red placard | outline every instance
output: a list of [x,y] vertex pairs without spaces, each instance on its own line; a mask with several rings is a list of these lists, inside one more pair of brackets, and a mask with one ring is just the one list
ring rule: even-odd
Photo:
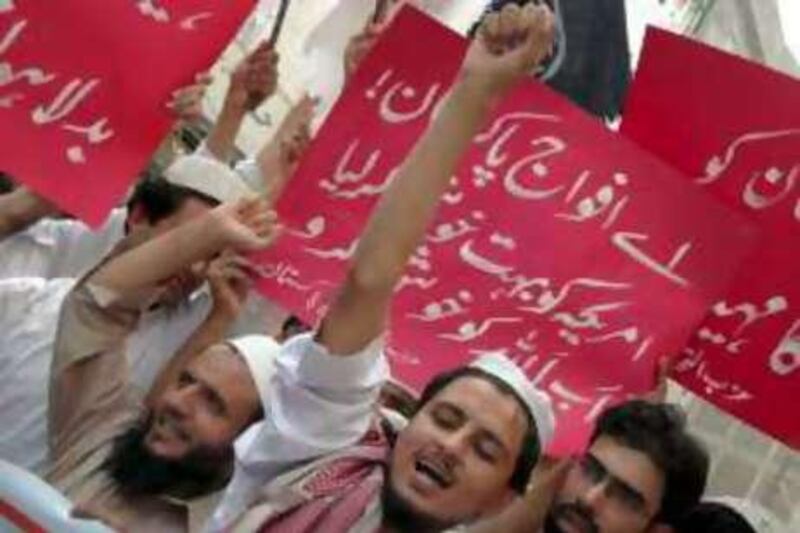
[[3,151],[0,168],[68,212],[95,226],[101,223],[145,165],[175,119],[164,106],[172,90],[191,82],[197,72],[209,68],[254,4],[254,0],[215,1],[211,0],[60,0],[56,2],[13,2],[0,13],[0,145]]
[[742,267],[731,289],[715,305],[692,339],[676,369],[676,378],[689,388],[721,407],[796,448],[800,447],[800,419],[791,406],[797,407],[800,388],[800,81],[670,33],[651,29],[647,35],[640,64],[626,107],[622,133],[676,166],[696,183],[761,227],[758,249]]
[[[731,266],[739,262],[754,234],[740,218],[685,182],[675,171],[611,132],[547,88],[530,79],[511,93],[474,141],[422,245],[416,252],[395,297],[389,342],[393,370],[400,379],[418,389],[435,373],[467,362],[486,351],[501,350],[516,360],[537,383],[552,394],[559,417],[555,453],[581,449],[595,415],[609,404],[652,387],[655,359],[678,351],[714,299],[726,288]],[[369,211],[435,110],[457,70],[466,45],[462,39],[409,7],[399,17],[350,83],[311,148],[278,209],[291,231],[266,256],[262,289],[311,322],[318,318],[343,275]]]

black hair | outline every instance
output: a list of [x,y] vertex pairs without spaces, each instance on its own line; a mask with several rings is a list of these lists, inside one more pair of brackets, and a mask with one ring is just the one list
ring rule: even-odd
[[149,224],[155,224],[177,212],[189,198],[194,198],[200,200],[212,206],[220,205],[218,200],[189,188],[173,184],[157,174],[151,168],[142,173],[127,203],[129,213],[136,207],[141,207],[144,216]]
[[737,512],[724,504],[713,502],[700,502],[676,527],[677,533],[756,533],[755,529]]
[[281,327],[280,340],[285,341],[295,336],[311,330],[312,328],[298,317],[295,315],[290,315],[283,323]]
[[15,189],[15,184],[13,179],[11,175],[3,171],[0,171],[0,194],[3,194],[11,192]]
[[608,409],[601,414],[591,438],[591,444],[602,436],[609,437],[623,445],[644,453],[664,474],[664,489],[659,512],[655,519],[670,525],[675,524],[698,503],[704,491],[709,468],[709,456],[701,444],[687,432],[683,412],[676,406],[668,404],[656,404],[640,400],[632,400]]
[[495,386],[499,391],[516,399],[526,415],[527,427],[513,473],[509,481],[510,487],[519,494],[523,494],[526,490],[532,471],[538,460],[541,450],[541,443],[539,442],[536,424],[526,404],[510,386],[499,378],[480,369],[472,367],[462,367],[436,375],[427,385],[421,395],[416,407],[415,415],[436,395],[456,380],[465,377],[475,377],[486,380]]
[[104,463],[103,467],[115,482],[122,493],[131,496],[167,494],[174,497],[191,498],[210,493],[225,486],[231,477],[233,469],[234,452],[232,444],[219,449],[199,448],[194,449],[180,459],[167,459],[156,456],[145,446],[145,437],[153,421],[153,414],[149,414],[114,439],[111,453]]

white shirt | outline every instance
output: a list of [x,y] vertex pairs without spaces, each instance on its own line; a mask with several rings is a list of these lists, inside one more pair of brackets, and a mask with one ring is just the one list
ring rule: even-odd
[[366,433],[375,414],[380,390],[389,376],[389,368],[382,349],[382,339],[377,339],[359,353],[346,356],[331,355],[326,348],[314,342],[312,332],[292,338],[284,344],[276,359],[276,372],[272,382],[269,405],[265,406],[265,418],[249,429],[235,442],[236,460],[234,475],[207,529],[213,531],[223,531],[230,527],[253,502],[259,488],[303,461],[320,457],[356,444]]
[[0,458],[40,474],[45,466],[48,453],[47,428],[48,383],[54,333],[62,301],[74,283],[74,279],[10,278],[0,280],[0,386]]
[[44,219],[27,229],[0,240],[0,279],[17,277],[66,278],[76,278],[98,263],[124,237],[124,226],[128,211],[124,208],[113,209],[101,228],[94,230],[79,220],[65,219]]

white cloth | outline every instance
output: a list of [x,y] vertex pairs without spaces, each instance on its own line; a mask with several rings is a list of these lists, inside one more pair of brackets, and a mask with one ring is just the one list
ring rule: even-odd
[[118,208],[113,210],[102,226],[95,231],[79,220],[65,219],[45,219],[25,230],[0,240],[0,279],[16,277],[76,278],[98,263],[124,235],[124,227],[128,210],[124,208]]
[[234,170],[245,183],[253,190],[260,194],[266,193],[267,189],[265,179],[262,173],[257,160],[255,158],[250,157],[237,162],[234,166]]
[[208,527],[212,531],[224,531],[252,504],[260,487],[298,464],[351,446],[363,437],[375,415],[380,389],[389,376],[389,368],[382,349],[382,339],[377,339],[359,353],[343,357],[330,354],[325,348],[314,341],[312,332],[291,339],[283,345],[276,360],[277,372],[273,380],[269,405],[265,407],[265,419],[247,430],[235,443],[236,462],[234,475]]
[[9,278],[0,280],[0,372],[0,458],[27,469],[40,473],[45,466],[48,453],[46,416],[47,410],[49,373],[54,331],[62,301],[74,283],[75,279]]

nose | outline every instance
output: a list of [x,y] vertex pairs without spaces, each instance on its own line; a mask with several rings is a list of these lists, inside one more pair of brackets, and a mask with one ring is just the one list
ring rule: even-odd
[[168,409],[176,416],[183,419],[191,416],[194,404],[193,398],[199,393],[199,388],[196,384],[183,387],[173,389],[166,394],[164,398],[164,406]]
[[581,498],[586,506],[595,509],[601,504],[605,497],[606,487],[606,482],[605,480],[592,484],[584,493]]
[[439,441],[441,448],[454,458],[462,458],[467,452],[469,448],[469,435],[463,428],[462,429],[444,433],[440,436]]

